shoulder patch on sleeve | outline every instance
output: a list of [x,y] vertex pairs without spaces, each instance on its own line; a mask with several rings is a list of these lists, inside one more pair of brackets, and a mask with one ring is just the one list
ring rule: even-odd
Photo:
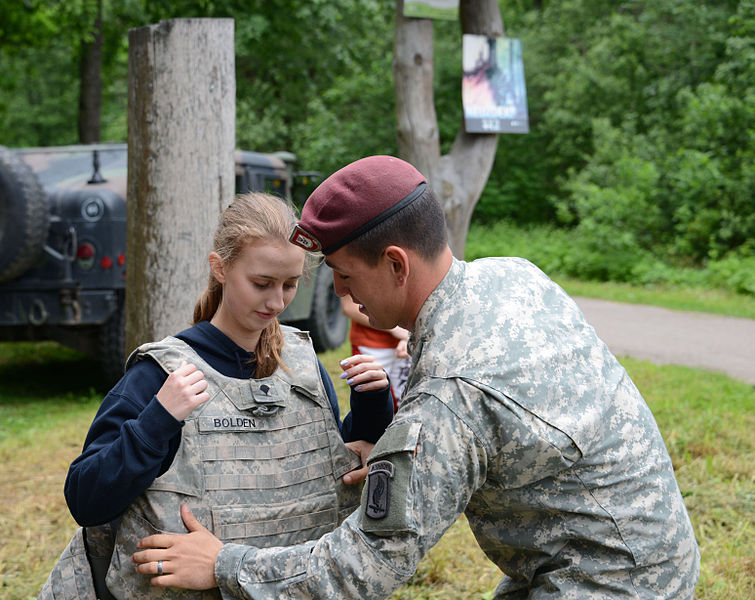
[[391,425],[377,443],[370,455],[367,485],[363,487],[362,504],[362,529],[367,532],[389,534],[394,532],[411,530],[414,520],[411,516],[410,485],[414,464],[414,459],[422,424],[418,422],[404,422]]
[[386,460],[381,460],[370,465],[368,474],[367,493],[367,503],[365,507],[365,514],[372,519],[382,519],[387,517],[390,499],[391,480],[394,475],[394,464]]

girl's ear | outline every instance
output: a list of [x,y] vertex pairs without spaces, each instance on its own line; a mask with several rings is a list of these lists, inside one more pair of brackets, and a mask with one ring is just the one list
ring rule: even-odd
[[221,284],[224,284],[225,280],[225,276],[224,269],[221,257],[215,252],[211,252],[209,256],[209,262],[211,273],[216,280]]

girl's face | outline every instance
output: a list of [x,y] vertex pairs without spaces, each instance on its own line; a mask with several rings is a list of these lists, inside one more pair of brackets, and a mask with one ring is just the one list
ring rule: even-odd
[[249,351],[254,351],[261,332],[294,298],[302,274],[305,255],[304,250],[284,241],[258,241],[247,244],[230,267],[222,265],[219,256],[213,252],[210,256],[211,269],[215,277],[223,286],[223,296],[219,307],[211,322],[239,345]]

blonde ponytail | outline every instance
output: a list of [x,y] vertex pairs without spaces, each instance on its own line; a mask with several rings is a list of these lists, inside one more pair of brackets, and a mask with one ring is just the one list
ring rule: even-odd
[[222,286],[211,273],[207,287],[200,297],[194,308],[192,326],[202,321],[207,321],[211,320],[218,308],[222,299]]

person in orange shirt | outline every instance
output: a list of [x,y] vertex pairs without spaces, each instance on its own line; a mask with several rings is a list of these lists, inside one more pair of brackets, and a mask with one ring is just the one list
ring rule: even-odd
[[380,362],[389,377],[395,412],[398,408],[407,381],[411,360],[407,350],[408,331],[398,326],[388,330],[376,329],[370,326],[368,317],[360,311],[360,306],[353,301],[349,295],[341,297],[342,312],[352,320],[349,335],[353,355],[368,355]]

